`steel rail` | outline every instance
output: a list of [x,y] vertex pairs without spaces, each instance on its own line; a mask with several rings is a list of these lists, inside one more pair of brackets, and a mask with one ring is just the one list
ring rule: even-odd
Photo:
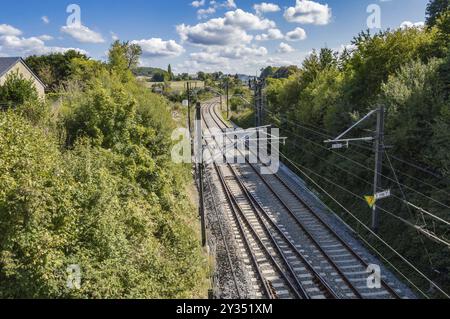
[[[322,289],[319,289],[323,295],[329,298],[337,298],[338,295],[314,268],[297,249],[293,243],[289,240],[281,229],[273,221],[269,215],[250,192],[246,188],[235,169],[230,165],[228,165],[240,187],[241,190],[250,201],[250,204],[254,211],[258,211],[265,215],[266,219],[283,239],[283,240],[291,249],[293,253],[297,256],[308,271],[316,285]],[[272,242],[278,249],[277,250],[284,260],[288,268],[293,275],[299,287],[303,292],[303,294],[306,298],[310,297],[302,285],[291,266],[284,256],[282,251],[260,215],[256,213],[256,216],[259,221],[266,229],[267,234],[269,235]],[[212,116],[210,118],[218,124]],[[205,119],[205,124],[209,127]]]
[[[272,175],[287,189],[289,193],[295,197],[319,222],[323,226],[329,231],[332,236],[336,238],[341,245],[364,267],[368,267],[369,265],[359,254],[355,252],[339,234],[327,224],[321,216],[295,192],[291,188],[279,174]],[[251,163],[250,165],[253,170],[264,183],[280,201],[283,206],[292,214],[293,213],[273,188]],[[332,263],[341,275],[343,280],[347,283],[350,283],[351,290],[357,292],[357,296],[362,296],[350,281],[346,275],[344,274],[327,253],[323,255],[332,261]],[[398,293],[382,279],[381,283],[384,289],[385,289],[396,299],[401,299]],[[231,128],[217,113],[216,109],[212,106],[212,114],[227,128]],[[306,232],[307,236],[313,239],[313,242],[317,243],[317,247],[320,251],[324,251],[320,244],[314,239],[307,229]],[[301,227],[304,230],[305,228],[294,213],[295,219]],[[221,129],[223,129],[223,127],[216,122]]]
[[242,297],[241,292],[239,288],[238,282],[235,270],[233,266],[233,264],[230,251],[228,244],[227,238],[226,238],[221,221],[217,208],[215,197],[213,191],[212,184],[208,175],[206,178],[206,184],[207,184],[210,191],[211,196],[214,208],[213,208],[215,212],[220,232],[224,245],[226,253],[229,266],[232,273],[233,280],[237,295],[240,300]]
[[[255,229],[245,215],[237,200],[226,181],[220,169],[216,163],[213,163],[230,204],[230,207],[240,230],[242,238],[252,257],[253,263],[265,287],[266,294],[270,298],[273,294],[268,286],[266,281],[260,269],[256,258],[254,255],[250,245],[249,240],[245,234],[244,228],[241,221],[239,219],[239,215],[255,238],[255,242],[264,250],[266,255],[271,262],[275,269],[287,284],[288,287],[295,296],[300,299],[309,298],[297,281],[298,288],[292,283],[278,263],[270,253]],[[284,263],[288,268],[290,273],[289,275],[296,280],[297,280],[294,270],[290,266],[284,255],[281,254],[281,249],[278,245],[273,237],[267,229],[266,233],[280,254],[278,255],[282,257]],[[204,119],[205,124],[208,126],[208,122]],[[229,165],[230,171],[233,168]],[[251,199],[247,200],[251,203]]]

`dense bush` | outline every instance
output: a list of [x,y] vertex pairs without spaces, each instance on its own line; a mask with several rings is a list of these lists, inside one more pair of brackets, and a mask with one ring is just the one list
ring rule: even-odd
[[72,59],[79,59],[88,60],[87,56],[74,50],[70,50],[64,53],[56,53],[40,56],[31,56],[25,59],[26,63],[37,76],[45,83],[47,91],[52,92],[57,92],[60,88],[69,79],[72,74],[73,69],[71,67]]
[[22,74],[18,72],[13,72],[7,75],[6,80],[3,85],[0,86],[0,106],[11,108],[14,108],[24,104],[24,103],[28,101],[35,102],[38,100],[38,94],[32,80],[28,80],[24,78]]
[[[51,126],[36,125],[25,112],[9,111],[0,114],[0,298],[186,298],[204,296],[206,262],[201,250],[195,229],[197,214],[187,195],[186,189],[190,176],[189,168],[173,165],[170,156],[171,143],[170,136],[175,125],[171,117],[171,106],[167,100],[150,92],[132,78],[129,70],[120,66],[108,66],[74,58],[71,76],[61,94],[62,106]],[[68,289],[68,265],[79,265],[81,269],[81,289]],[[24,106],[24,110],[32,110],[32,105]]]

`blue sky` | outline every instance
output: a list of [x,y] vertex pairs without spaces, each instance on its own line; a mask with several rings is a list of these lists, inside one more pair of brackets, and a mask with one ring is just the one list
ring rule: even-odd
[[[5,1],[0,12],[0,56],[26,56],[32,54],[42,54],[74,48],[82,50],[97,59],[104,59],[109,46],[114,39],[135,41],[143,47],[144,53],[141,64],[166,68],[170,62],[176,72],[195,72],[199,70],[254,74],[263,66],[272,65],[300,64],[312,49],[326,46],[338,50],[347,45],[358,32],[368,28],[367,19],[373,12],[367,13],[368,5],[375,4],[380,10],[381,29],[398,28],[403,24],[419,26],[424,20],[427,0],[271,0],[262,1],[254,0],[173,0],[159,1],[137,0],[84,0],[72,1],[50,0],[44,1],[26,0]],[[77,8],[66,13],[69,4],[76,4],[80,9],[80,22],[76,17]],[[75,17],[68,22],[68,16]]]

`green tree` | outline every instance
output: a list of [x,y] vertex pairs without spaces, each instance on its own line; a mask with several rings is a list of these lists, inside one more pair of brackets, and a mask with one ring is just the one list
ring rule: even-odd
[[299,70],[297,66],[290,66],[286,67],[281,67],[276,70],[273,74],[272,77],[275,79],[280,79],[284,78],[286,79],[298,72]]
[[169,64],[168,67],[168,72],[167,70],[168,76],[168,81],[172,81],[173,79],[173,74],[171,64]]
[[266,79],[267,78],[272,77],[276,70],[277,69],[271,66],[269,66],[261,70],[260,78],[262,79]]
[[126,54],[128,62],[128,68],[129,70],[133,70],[138,66],[140,58],[142,54],[142,48],[137,44],[129,43],[127,42]]
[[201,71],[200,70],[197,74],[197,79],[201,81],[205,81],[207,77],[206,78],[206,73]]
[[140,46],[136,44],[130,44],[130,42],[121,42],[117,39],[112,45],[109,51],[108,56],[108,62],[110,69],[120,75],[123,81],[125,82],[129,81],[132,76],[132,69],[136,68],[139,61],[140,55],[142,54],[142,50]]
[[71,63],[73,59],[80,59],[85,61],[89,60],[86,55],[74,50],[69,50],[64,53],[55,53],[39,56],[34,55],[25,59],[26,63],[30,68],[43,82],[46,86],[48,91],[55,92],[59,90],[59,88],[67,82],[72,74]]
[[352,42],[355,46],[352,56],[346,66],[347,70],[346,93],[349,103],[359,107],[365,109],[376,100],[377,96],[380,92],[382,83],[386,81],[390,75],[398,71],[403,64],[416,59],[426,60],[433,57],[433,36],[429,33],[417,28],[409,28],[402,30],[397,30],[389,32],[381,32],[372,36],[368,33],[362,32]]
[[450,10],[450,1],[448,0],[432,0],[428,3],[426,13],[427,17],[427,21],[426,22],[429,27],[433,27],[437,22],[437,21],[441,16],[444,13],[449,10]]

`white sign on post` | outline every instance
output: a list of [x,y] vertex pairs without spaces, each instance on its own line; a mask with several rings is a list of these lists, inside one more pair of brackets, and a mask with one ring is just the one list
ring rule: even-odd
[[391,195],[391,190],[386,190],[388,191],[384,191],[376,194],[375,196],[376,200],[379,200],[390,197]]
[[188,100],[183,100],[182,104],[184,107],[188,107],[188,102],[189,104]]

